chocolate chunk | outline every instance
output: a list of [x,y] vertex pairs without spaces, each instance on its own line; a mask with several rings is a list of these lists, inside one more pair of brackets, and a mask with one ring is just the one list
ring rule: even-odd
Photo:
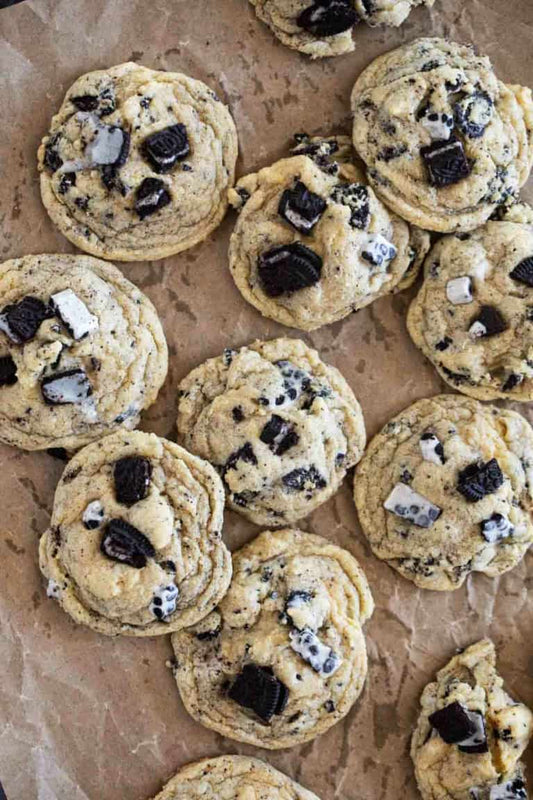
[[116,108],[116,100],[113,87],[109,86],[99,93],[99,107],[98,111],[101,117],[106,116],[114,112]]
[[29,341],[34,338],[40,326],[44,320],[54,315],[49,307],[39,299],[31,296],[26,296],[17,304],[9,305],[4,308],[0,314],[0,330],[3,330],[14,343],[23,343]]
[[326,37],[335,35],[348,30],[358,22],[359,18],[350,0],[316,0],[310,6],[300,13],[296,20],[297,25],[317,37]]
[[63,161],[58,152],[57,147],[62,134],[58,132],[50,136],[45,146],[45,150],[43,160],[44,165],[53,173],[57,171],[63,165]]
[[292,491],[312,491],[316,489],[322,489],[326,487],[327,483],[314,465],[312,465],[308,468],[297,468],[281,477],[282,482],[285,488]]
[[196,634],[196,639],[200,641],[211,641],[215,639],[220,635],[221,631],[221,627],[216,628],[218,629],[200,632]]
[[487,495],[495,493],[504,482],[504,477],[500,468],[497,460],[494,458],[486,462],[476,462],[471,464],[459,472],[457,490],[470,502],[477,502]]
[[68,462],[69,458],[67,450],[64,448],[47,448],[46,452],[53,458],[63,462]]
[[378,152],[376,158],[381,161],[387,163],[394,159],[398,158],[406,153],[408,148],[404,145],[398,145],[396,146],[387,146]]
[[446,336],[443,339],[438,341],[435,345],[436,350],[440,351],[441,352],[446,350],[451,345],[453,341],[450,337]]
[[291,647],[298,655],[311,666],[313,670],[323,676],[328,676],[334,674],[341,665],[341,659],[330,647],[322,643],[316,634],[310,628],[306,628],[301,631],[295,629],[289,633]]
[[485,305],[481,307],[480,312],[476,317],[472,319],[469,329],[469,333],[472,338],[489,337],[500,334],[506,330],[508,326],[503,317],[496,307]]
[[397,483],[383,504],[385,509],[404,519],[406,519],[421,528],[430,528],[442,513],[442,509],[435,505],[429,500],[415,491],[409,486],[401,482]]
[[511,391],[523,382],[524,376],[520,374],[512,373],[508,375],[505,381],[501,387],[502,391]]
[[436,729],[442,739],[448,744],[458,744],[467,740],[478,732],[478,724],[475,718],[479,716],[479,712],[473,712],[466,708],[460,702],[454,702],[440,709],[429,715],[428,720],[432,727]]
[[514,531],[514,526],[507,517],[495,511],[490,518],[483,520],[480,524],[482,534],[486,541],[490,543],[494,543],[513,535]]
[[51,296],[51,305],[57,315],[74,339],[79,340],[98,329],[98,320],[94,315],[90,313],[85,303],[70,289],[66,289]]
[[361,230],[367,229],[370,217],[370,207],[368,190],[366,185],[354,183],[350,184],[337,186],[333,191],[331,196],[334,202],[350,207],[350,225],[354,228]]
[[281,456],[299,442],[299,437],[293,426],[275,413],[266,424],[263,429],[260,435],[260,440],[269,446],[270,450],[276,455]]
[[99,528],[103,522],[104,518],[104,509],[101,502],[96,500],[89,503],[84,510],[82,517],[82,521],[85,527],[89,530],[93,530]]
[[225,466],[225,470],[236,469],[239,461],[253,465],[257,465],[257,459],[253,450],[252,443],[246,442],[243,446],[229,456]]
[[310,234],[313,229],[320,219],[326,209],[327,203],[323,198],[307,189],[303,182],[297,181],[292,188],[285,190],[281,197],[278,209],[278,213],[297,230],[304,234]]
[[155,558],[155,550],[148,538],[136,528],[122,519],[112,519],[107,525],[100,546],[101,552],[110,559],[127,565],[139,570],[146,566],[148,558]]
[[14,385],[17,381],[17,367],[11,355],[9,355],[0,357],[0,387]]
[[97,109],[99,104],[99,100],[98,96],[87,94],[85,95],[75,96],[70,98],[71,102],[75,105],[78,110],[85,112],[89,112],[93,111]]
[[235,406],[232,410],[232,417],[235,422],[238,423],[244,420],[244,413],[241,406]]
[[84,369],[73,369],[43,378],[41,382],[41,391],[46,404],[51,405],[77,404],[82,402],[91,396],[93,389]]
[[488,94],[482,91],[478,91],[473,94],[466,96],[455,104],[454,109],[454,115],[456,124],[463,134],[470,138],[474,139],[482,137],[492,118],[494,107],[493,101]]
[[177,603],[179,595],[179,589],[173,582],[167,585],[161,586],[155,592],[149,607],[153,615],[160,621],[164,621],[176,611]]
[[71,187],[76,185],[76,172],[70,172],[68,173],[64,173],[61,178],[58,189],[58,192],[62,195],[67,193]]
[[510,273],[510,277],[515,280],[528,286],[533,287],[533,256],[530,256],[520,262]]
[[447,141],[437,141],[427,146],[421,148],[421,154],[428,171],[429,181],[432,186],[439,188],[454,184],[468,177],[471,172],[471,167],[465,154],[462,143],[454,138]]
[[315,284],[320,280],[322,268],[322,258],[310,249],[298,242],[275,247],[261,254],[258,263],[258,274],[261,285],[266,294],[271,297],[275,297],[309,287]]
[[150,164],[156,173],[166,173],[172,170],[176,163],[189,155],[190,149],[187,132],[185,125],[179,123],[152,134],[146,138],[142,144],[141,149],[143,155]]
[[119,459],[115,464],[113,472],[116,498],[119,503],[130,506],[145,498],[148,494],[150,486],[152,473],[152,466],[150,461],[146,458],[138,456],[130,456]]
[[289,692],[286,686],[274,676],[271,669],[253,664],[246,664],[229,688],[228,696],[241,706],[252,710],[266,723],[270,722],[273,716],[281,714],[286,706],[288,699]]
[[171,203],[171,196],[164,182],[155,178],[145,178],[137,189],[135,199],[135,209],[137,213],[142,220],[156,212]]

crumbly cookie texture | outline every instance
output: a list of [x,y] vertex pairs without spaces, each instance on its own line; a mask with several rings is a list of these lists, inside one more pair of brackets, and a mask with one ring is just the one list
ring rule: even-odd
[[83,449],[69,462],[57,487],[50,526],[40,541],[40,567],[48,583],[48,592],[75,621],[106,635],[152,636],[166,634],[193,624],[211,612],[226,592],[231,576],[231,557],[221,538],[224,501],[223,487],[217,474],[210,465],[171,442],[152,434],[135,431],[115,433]]
[[219,470],[226,488],[228,505],[254,522],[261,525],[282,526],[304,517],[335,493],[349,468],[360,460],[366,442],[364,422],[360,406],[348,384],[336,369],[323,363],[318,353],[297,339],[282,338],[265,342],[258,341],[238,350],[226,350],[221,357],[210,359],[192,371],[180,384],[177,425],[180,441],[186,448],[209,461]]
[[503,688],[503,680],[496,671],[496,654],[493,642],[485,639],[470,646],[456,656],[437,674],[436,681],[427,685],[421,697],[421,712],[411,745],[411,756],[414,763],[417,781],[423,800],[527,800],[522,764],[519,760],[533,732],[533,714],[523,703],[513,701]]
[[29,450],[56,448],[75,450],[119,428],[133,428],[138,424],[141,412],[154,402],[166,376],[168,363],[167,347],[162,327],[152,303],[112,265],[88,256],[58,254],[29,256],[0,263],[0,438],[3,442]]
[[66,237],[82,250],[104,258],[129,261],[162,258],[182,251],[205,239],[221,222],[227,207],[227,190],[233,184],[238,145],[236,129],[228,109],[208,86],[183,74],[151,70],[133,63],[124,64],[83,75],[70,88],[38,151],[42,199],[52,220]]
[[196,626],[174,635],[172,641],[176,658],[175,675],[184,706],[196,720],[230,738],[271,749],[290,747],[316,737],[345,716],[361,692],[367,670],[366,649],[362,626],[372,613],[373,602],[365,576],[355,559],[346,551],[318,536],[295,530],[266,531],[233,555],[234,576],[229,591],[215,611]]
[[471,572],[479,572],[494,577],[511,569],[519,563],[533,540],[531,513],[533,505],[533,430],[525,418],[514,412],[484,405],[473,399],[452,395],[441,395],[417,402],[390,421],[371,442],[355,474],[355,501],[363,530],[375,554],[420,588],[436,590],[453,590],[460,586]]
[[353,138],[355,149],[367,165],[369,181],[380,198],[404,219],[425,229],[442,232],[469,231],[484,223],[499,205],[513,203],[519,188],[527,181],[533,160],[533,100],[530,88],[504,84],[498,80],[487,57],[476,55],[473,48],[438,38],[419,39],[379,57],[361,75],[353,88],[352,107],[354,115]]
[[386,209],[367,183],[363,171],[345,159],[345,153],[351,154],[350,139],[341,136],[322,139],[299,136],[294,156],[241,179],[230,193],[230,202],[241,211],[231,238],[229,256],[231,273],[242,295],[265,316],[289,326],[305,330],[312,330],[342,318],[385,294],[406,286],[413,282],[429,246],[429,235],[418,228],[412,227]]
[[361,21],[371,26],[381,25],[398,26],[402,24],[414,7],[421,5],[432,6],[435,0],[250,0],[256,11],[257,16],[267,25],[284,45],[315,58],[335,56],[353,51],[355,47],[353,37],[354,27]]
[[166,785],[154,800],[236,800],[319,800],[317,796],[307,790],[263,761],[245,756],[229,755],[222,757],[207,759],[188,765],[179,771]]
[[[414,342],[433,363],[444,380],[462,393],[484,400],[503,398],[525,402],[533,400],[533,224],[509,221],[491,221],[469,235],[447,236],[440,239],[428,255],[425,265],[425,280],[409,311],[407,321],[409,332]],[[522,216],[527,219],[527,213],[523,207]]]

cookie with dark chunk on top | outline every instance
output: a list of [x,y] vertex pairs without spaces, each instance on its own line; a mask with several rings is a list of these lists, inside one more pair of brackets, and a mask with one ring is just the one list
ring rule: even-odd
[[9,355],[0,357],[0,386],[13,386],[17,381],[17,367],[11,355]]
[[357,23],[359,19],[351,0],[316,0],[301,12],[296,21],[299,26],[318,38],[334,36],[350,29]]

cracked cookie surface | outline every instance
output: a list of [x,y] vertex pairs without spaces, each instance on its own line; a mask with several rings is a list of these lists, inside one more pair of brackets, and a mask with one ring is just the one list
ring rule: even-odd
[[480,572],[494,578],[519,564],[533,540],[531,513],[533,502],[533,430],[525,418],[515,412],[484,405],[473,399],[452,395],[442,395],[416,402],[390,421],[371,442],[356,471],[355,480],[355,501],[361,525],[375,555],[422,589],[453,590],[460,586],[471,572]]
[[231,507],[257,524],[281,526],[307,515],[337,491],[348,469],[360,460],[366,440],[361,408],[352,391],[338,370],[322,362],[318,353],[297,339],[281,338],[265,342],[258,341],[238,350],[226,350],[221,357],[210,359],[192,371],[179,385],[178,417],[177,424],[180,443],[215,466],[222,476],[227,492],[227,502]]
[[533,400],[533,225],[509,221],[492,221],[468,235],[442,237],[426,258],[424,283],[409,310],[407,322],[409,332],[414,342],[433,363],[443,379],[460,392],[482,400],[505,399],[525,402]]
[[167,346],[161,324],[151,301],[112,265],[92,257],[59,254],[28,256],[0,264],[0,440],[28,450],[59,448],[74,450],[119,428],[132,428],[138,424],[141,412],[154,402],[166,376],[168,363]]
[[413,282],[429,246],[429,236],[416,227],[412,227],[385,208],[365,179],[363,171],[347,160],[351,150],[349,138],[340,136],[325,139],[300,137],[293,156],[240,179],[230,194],[230,203],[241,210],[230,241],[230,271],[242,295],[265,316],[289,326],[305,330],[312,330],[340,319],[390,292],[405,288]]
[[238,146],[235,125],[227,108],[204,83],[182,74],[151,70],[132,62],[81,76],[68,91],[64,101],[39,149],[38,157],[43,202],[53,222],[68,239],[83,250],[103,258],[129,261],[162,258],[182,251],[205,239],[221,222],[227,207],[227,191],[233,182]]
[[470,646],[452,658],[450,662],[437,673],[436,681],[427,685],[421,697],[421,711],[411,744],[411,756],[414,764],[417,781],[423,800],[523,800],[527,798],[522,764],[519,760],[528,743],[533,731],[533,714],[524,704],[514,701],[503,688],[503,680],[496,670],[496,652],[492,641],[485,639]]
[[211,466],[172,442],[143,431],[115,433],[83,449],[68,463],[56,491],[51,522],[40,543],[40,567],[48,582],[48,592],[75,621],[107,635],[149,636],[166,634],[195,623],[211,611],[224,594],[231,578],[231,557],[221,537],[224,501],[223,487],[218,476]]
[[295,530],[266,531],[233,555],[233,579],[227,594],[214,612],[197,625],[171,637],[176,658],[175,677],[185,707],[196,720],[230,738],[271,749],[290,747],[318,736],[346,715],[361,692],[367,670],[366,649],[362,626],[372,613],[373,601],[364,574],[351,554],[318,536]]
[[[476,55],[472,47],[437,38],[421,38],[379,57],[358,77],[352,93],[352,108],[354,115],[353,141],[356,150],[367,166],[370,183],[383,201],[405,219],[425,229],[443,232],[468,231],[485,222],[499,205],[513,201],[518,191],[528,178],[533,160],[533,101],[530,89],[516,85],[507,85],[498,80],[487,57]],[[396,157],[386,158],[391,148],[395,149]]]

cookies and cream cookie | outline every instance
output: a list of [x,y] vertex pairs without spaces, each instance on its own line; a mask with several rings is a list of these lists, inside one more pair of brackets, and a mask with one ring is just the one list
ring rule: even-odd
[[435,681],[427,685],[421,697],[421,711],[411,745],[411,756],[414,763],[417,782],[423,800],[527,800],[521,757],[533,732],[533,714],[524,704],[514,701],[503,688],[503,680],[496,670],[496,654],[493,642],[486,638],[459,652],[437,675]]
[[421,588],[437,590],[452,590],[460,586],[471,572],[481,572],[495,578],[518,564],[533,541],[533,430],[525,418],[515,412],[481,404],[476,400],[455,395],[441,395],[416,402],[390,421],[371,442],[356,471],[355,480],[355,500],[362,528],[376,556]]
[[75,621],[107,635],[149,636],[166,634],[195,623],[211,612],[226,592],[231,576],[231,558],[221,536],[223,518],[224,496],[221,482],[213,467],[175,444],[152,434],[134,431],[115,433],[83,449],[68,463],[56,491],[50,527],[40,541],[40,567],[48,583],[48,592]]
[[533,400],[533,224],[509,221],[505,218],[501,221],[490,221],[470,234],[444,236],[438,241],[427,257],[425,265],[425,281],[409,310],[407,322],[410,335],[415,343],[433,363],[444,380],[462,393],[484,400],[503,398],[525,402]]
[[360,460],[365,444],[365,429],[361,409],[352,391],[338,370],[322,362],[318,353],[298,339],[281,338],[264,342],[258,341],[237,350],[226,350],[222,356],[210,359],[195,369],[180,382],[177,425],[180,443],[192,452],[209,461],[219,470],[226,488],[228,505],[257,524],[281,526],[306,516],[337,491],[348,469]]
[[319,800],[316,796],[265,762],[251,757],[234,755],[226,755],[216,758],[209,758],[188,765],[180,770],[165,786],[154,800]]
[[57,448],[74,450],[119,428],[133,428],[138,424],[141,412],[154,402],[167,374],[167,347],[162,327],[152,303],[111,264],[83,255],[56,254],[29,256],[0,263],[0,441],[30,450]]
[[295,530],[265,531],[233,555],[233,578],[227,594],[217,608],[197,625],[173,635],[172,642],[176,657],[175,677],[185,707],[196,720],[227,737],[270,749],[286,748],[313,739],[345,716],[361,692],[367,671],[366,649],[362,626],[372,613],[373,601],[364,574],[351,554],[318,536]]
[[250,0],[255,9],[257,15],[273,32],[284,45],[316,58],[340,55],[352,51],[354,47],[353,33],[355,27],[362,21],[371,26],[384,25],[397,27],[403,23],[414,7],[421,5],[432,6],[435,0]]
[[231,273],[242,295],[265,316],[292,327],[311,330],[340,319],[387,293],[406,287],[414,280],[429,245],[429,235],[408,224],[386,209],[367,182],[363,171],[348,160],[351,149],[348,137],[312,138],[301,136],[295,149],[296,154],[241,179],[230,193],[230,201],[240,212],[231,240],[229,256]]
[[125,64],[82,75],[70,88],[39,149],[38,157],[43,202],[52,220],[66,237],[82,250],[104,258],[128,261],[163,258],[191,247],[206,238],[221,222],[227,207],[227,191],[233,182],[238,145],[235,125],[227,108],[207,85],[184,74],[152,70],[134,63]]
[[529,175],[533,160],[533,100],[530,88],[502,83],[496,76],[488,58],[476,54],[474,48],[439,38],[421,38],[377,58],[361,74],[353,88],[352,107],[354,115],[353,138],[355,149],[367,165],[369,181],[378,195],[391,209],[410,222],[428,230],[444,232],[469,231],[484,223],[499,205],[512,202]]

